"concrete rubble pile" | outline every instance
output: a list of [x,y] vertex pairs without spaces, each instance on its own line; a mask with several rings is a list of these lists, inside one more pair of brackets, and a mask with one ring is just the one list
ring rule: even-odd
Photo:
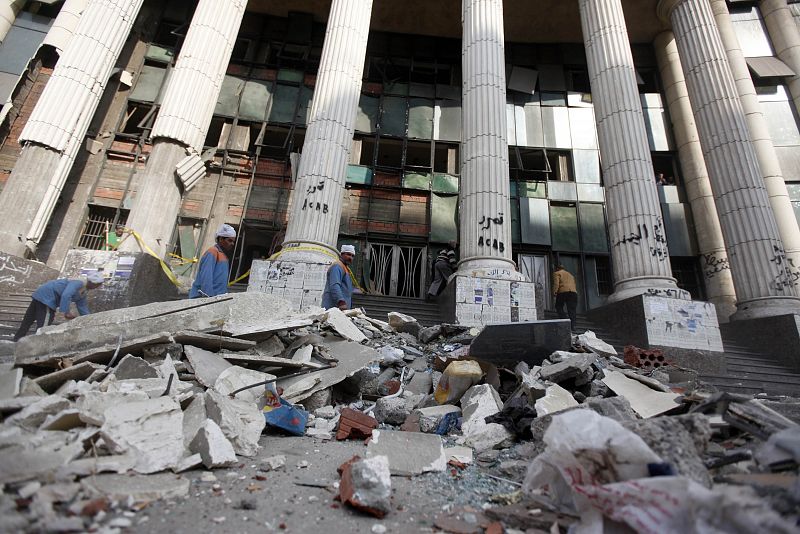
[[[290,312],[285,301],[255,292],[208,299],[154,304],[82,317],[63,325],[47,327],[15,344],[14,360],[0,374],[2,516],[0,530],[65,531],[114,527],[111,517],[142,502],[190,495],[189,471],[236,467],[259,455],[263,431],[282,439],[353,440],[359,452],[338,467],[337,499],[350,511],[390,519],[398,508],[391,477],[444,480],[490,479],[510,490],[475,507],[450,507],[430,522],[445,532],[603,531],[610,526],[660,532],[752,532],[762,525],[774,532],[795,532],[798,524],[800,440],[800,404],[790,399],[755,398],[717,392],[699,380],[696,372],[669,364],[669,355],[627,348],[624,357],[590,332],[570,337],[554,351],[539,347],[523,356],[503,353],[502,344],[486,339],[492,331],[445,324],[424,328],[407,314],[390,313],[386,322],[367,316],[362,310]],[[259,460],[263,472],[284,468],[285,455]]]

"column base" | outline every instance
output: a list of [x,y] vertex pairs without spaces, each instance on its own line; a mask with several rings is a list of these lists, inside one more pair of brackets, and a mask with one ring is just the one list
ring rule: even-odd
[[721,331],[728,337],[737,343],[747,347],[753,347],[757,352],[771,354],[779,358],[781,362],[790,367],[800,371],[800,314],[787,314],[786,315],[736,320],[721,326]]
[[301,241],[284,242],[280,251],[279,256],[280,261],[288,262],[311,263],[322,263],[329,264],[339,258],[339,254],[336,249],[324,243],[319,242]]
[[770,297],[766,298],[758,299],[742,302],[737,302],[736,311],[730,318],[731,322],[780,316],[794,314],[800,314],[800,300],[796,297]]
[[654,277],[653,276],[625,280],[616,284],[614,293],[608,297],[608,303],[620,302],[640,295],[655,296],[676,299],[687,300],[691,300],[691,295],[688,291],[677,288],[675,279],[670,277]]
[[478,258],[465,260],[459,263],[456,275],[475,278],[483,278],[514,281],[525,281],[525,277],[517,270],[515,264],[511,260]]
[[180,291],[167,277],[158,261],[149,254],[138,252],[104,251],[73,249],[67,253],[61,273],[62,277],[73,278],[100,270],[107,279],[102,286],[87,293],[87,302],[92,313],[153,303],[174,300],[180,296]]
[[668,360],[685,367],[708,373],[718,373],[725,372],[724,350],[715,307],[712,303],[646,295],[640,295],[635,297],[590,310],[588,314],[590,320],[606,328],[625,345],[631,344],[641,348],[656,348],[664,350]]
[[457,324],[468,326],[483,326],[489,324],[515,323],[535,321],[537,317],[535,298],[535,284],[530,282],[481,277],[464,276],[459,272],[451,277],[445,290],[439,298],[445,320]]
[[321,306],[323,292],[325,287],[327,271],[331,261],[324,262],[319,256],[312,256],[309,261],[285,260],[254,260],[251,266],[249,281],[247,292],[254,291],[268,293],[284,299],[289,303],[292,310],[298,311]]

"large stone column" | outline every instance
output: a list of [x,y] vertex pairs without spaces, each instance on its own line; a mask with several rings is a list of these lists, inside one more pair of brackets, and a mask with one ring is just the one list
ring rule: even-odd
[[65,0],[65,1],[41,45],[49,45],[56,49],[61,55],[74,34],[82,14],[90,0]]
[[3,221],[0,225],[0,250],[22,257],[34,249],[45,229],[86,132],[106,86],[109,78],[142,4],[143,0],[120,2],[113,0],[91,0],[80,19],[78,26],[56,66],[20,137],[23,148],[20,156],[0,196],[0,211],[3,215]]
[[736,311],[736,298],[727,253],[714,201],[713,194],[700,143],[674,36],[670,30],[656,36],[654,44],[669,113],[673,123],[673,132],[676,142],[685,190],[690,203],[701,259],[701,265],[707,298],[716,306],[718,318],[723,322]]
[[[779,59],[794,71],[796,75],[786,79],[789,91],[796,109],[800,114],[800,31],[790,8],[785,0],[761,0],[759,5],[761,13],[766,25],[772,45]],[[793,9],[800,9],[794,4]]]
[[579,0],[580,13],[597,125],[605,188],[615,287],[608,301],[615,302],[643,294],[687,298],[689,293],[678,289],[671,272],[664,223],[661,215],[652,162],[623,11],[620,0]]
[[360,95],[372,5],[372,0],[333,0],[328,21],[309,121],[299,166],[281,258],[285,260],[304,260],[328,262],[335,257],[348,158],[354,130],[357,107]]
[[758,164],[757,156],[749,137],[746,119],[711,8],[707,0],[661,0],[658,6],[659,15],[672,25],[700,138],[714,193],[715,201],[727,249],[738,302],[734,319],[747,319],[800,312],[800,300],[797,296],[796,281],[789,267]]
[[[154,143],[140,182],[135,201],[127,222],[127,227],[138,233],[145,244],[162,257],[174,230],[182,199],[183,186],[176,172],[177,165],[188,157],[199,159],[247,3],[247,0],[201,0],[198,4],[168,83],[151,136]],[[140,245],[136,240],[127,239],[120,248],[126,251],[137,251]]]
[[461,187],[460,194],[460,255],[459,274],[500,278],[521,279],[512,260],[511,239],[511,223],[507,133],[503,8],[502,0],[463,0],[462,5],[463,36],[462,41],[462,98],[463,106]]
[[746,119],[751,141],[755,150],[760,170],[769,198],[789,265],[793,271],[800,272],[800,231],[782,174],[778,159],[746,61],[733,27],[725,0],[709,0],[734,79],[740,100]]

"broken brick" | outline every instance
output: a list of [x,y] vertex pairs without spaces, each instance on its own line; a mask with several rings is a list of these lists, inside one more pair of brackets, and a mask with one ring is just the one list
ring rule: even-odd
[[373,429],[377,428],[378,422],[372,417],[356,410],[350,408],[346,408],[341,411],[339,425],[336,437],[337,440],[342,440],[350,438],[359,439],[365,439],[371,437]]
[[624,362],[635,367],[656,368],[670,364],[666,359],[662,350],[658,349],[644,349],[631,345],[626,345],[624,349]]
[[383,518],[390,509],[391,483],[388,460],[385,456],[378,456],[363,460],[357,455],[340,466],[337,470],[341,476],[338,499],[342,502],[378,518]]

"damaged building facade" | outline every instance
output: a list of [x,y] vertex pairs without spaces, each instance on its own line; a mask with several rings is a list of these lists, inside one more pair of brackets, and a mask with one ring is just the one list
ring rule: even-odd
[[[460,269],[446,297],[461,324],[534,320],[551,308],[550,271],[559,262],[577,276],[580,312],[644,296],[645,316],[664,314],[667,333],[673,317],[715,329],[730,318],[755,320],[797,314],[800,271],[800,131],[797,118],[800,95],[799,8],[786,0],[587,0],[530,2],[490,0],[423,2],[220,0],[67,0],[63,2],[11,1],[1,14],[7,29],[0,50],[0,89],[4,97],[0,170],[0,252],[39,260],[60,271],[72,249],[111,250],[118,246],[117,226],[132,230],[119,249],[131,253],[147,249],[171,262],[177,275],[191,277],[195,258],[213,242],[214,229],[224,222],[239,229],[231,281],[251,271],[250,284],[300,304],[317,303],[323,269],[341,244],[357,244],[356,278],[371,294],[424,299],[433,258],[449,239],[459,240]],[[316,275],[288,285],[276,277],[316,270]],[[703,349],[721,351],[718,334],[705,332]]]

